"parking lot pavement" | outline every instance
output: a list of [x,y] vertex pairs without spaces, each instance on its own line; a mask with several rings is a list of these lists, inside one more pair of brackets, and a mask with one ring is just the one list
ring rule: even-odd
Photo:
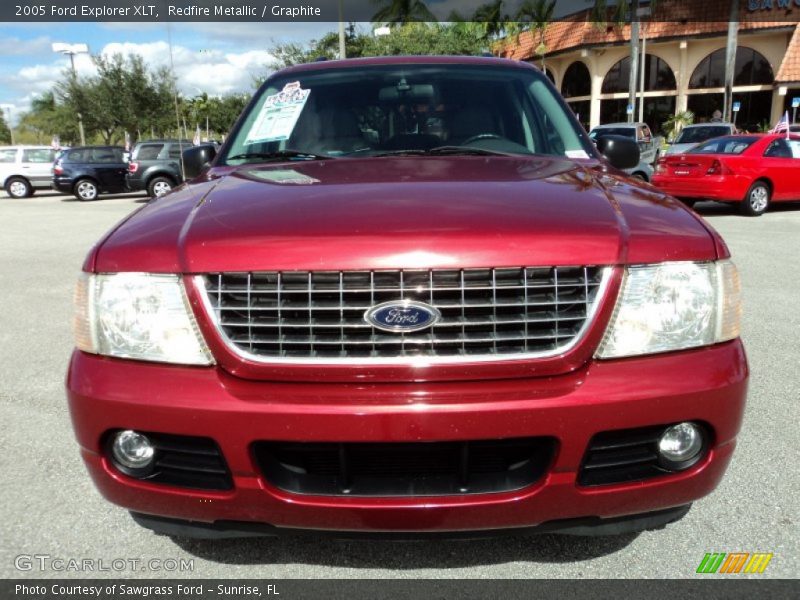
[[[19,201],[0,195],[0,341],[1,465],[2,469],[0,571],[2,577],[106,576],[111,577],[396,577],[401,578],[692,577],[705,552],[771,552],[775,554],[764,576],[796,577],[798,570],[800,489],[798,409],[800,398],[800,272],[797,267],[800,245],[800,205],[780,209],[755,219],[739,217],[731,208],[701,203],[697,208],[725,237],[744,278],[744,335],[752,371],[749,402],[738,447],[728,474],[714,494],[696,504],[686,518],[664,530],[619,538],[587,539],[553,536],[461,542],[353,542],[307,539],[267,539],[178,543],[137,528],[126,512],[105,502],[94,489],[80,461],[64,398],[63,379],[72,344],[70,328],[72,287],[85,254],[104,231],[146,200],[140,196],[120,195],[85,204],[50,193]],[[37,554],[60,558],[127,559],[193,558],[194,573],[132,570],[91,573],[47,571],[20,572],[13,567],[16,556]]]

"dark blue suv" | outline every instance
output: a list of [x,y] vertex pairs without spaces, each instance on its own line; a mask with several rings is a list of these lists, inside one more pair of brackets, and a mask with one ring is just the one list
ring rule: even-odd
[[91,201],[96,199],[100,193],[127,192],[126,177],[128,164],[124,157],[125,148],[114,146],[91,146],[74,148],[64,151],[57,159],[53,168],[52,188],[62,192],[74,194],[80,201]]

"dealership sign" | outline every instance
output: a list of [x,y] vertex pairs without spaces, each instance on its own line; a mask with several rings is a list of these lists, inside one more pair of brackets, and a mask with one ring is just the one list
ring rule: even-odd
[[752,12],[761,10],[766,11],[776,9],[790,9],[795,6],[800,7],[800,0],[748,0],[747,5],[748,10]]

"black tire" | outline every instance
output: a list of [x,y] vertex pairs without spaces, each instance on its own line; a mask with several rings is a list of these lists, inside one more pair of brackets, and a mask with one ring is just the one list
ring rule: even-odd
[[175,186],[175,182],[170,178],[163,176],[157,176],[150,180],[147,186],[147,193],[152,198],[160,197],[170,192]]
[[640,172],[636,172],[631,175],[632,179],[633,178],[643,182],[648,182],[648,178],[647,177],[644,173]]
[[79,179],[73,187],[73,194],[79,201],[93,201],[97,199],[99,194],[99,189],[96,183],[89,179]]
[[5,189],[7,194],[12,198],[19,199],[29,197],[33,195],[33,189],[29,181],[22,177],[13,177],[6,181]]
[[696,200],[692,198],[680,198],[679,200],[685,205],[690,208],[693,208],[696,202]]
[[771,199],[771,193],[770,186],[764,181],[756,181],[750,187],[747,193],[740,204],[740,210],[743,215],[748,216],[761,216],[769,207]]

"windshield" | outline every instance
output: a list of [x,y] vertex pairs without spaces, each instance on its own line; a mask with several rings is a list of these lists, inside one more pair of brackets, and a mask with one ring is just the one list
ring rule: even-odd
[[731,133],[730,127],[725,126],[700,126],[696,127],[689,127],[683,129],[675,141],[678,144],[690,144],[699,143],[715,137],[727,135]]
[[690,150],[692,154],[740,154],[756,141],[758,138],[754,136],[739,136],[735,137],[720,137],[706,142]]
[[603,127],[593,129],[590,134],[590,138],[594,140],[598,137],[609,135],[617,135],[634,139],[636,136],[636,129],[632,127]]
[[539,71],[516,68],[416,64],[334,69],[297,73],[268,80],[218,163],[236,165],[269,159],[304,160],[332,157],[354,157],[409,153],[419,154],[440,151],[472,153],[535,154],[587,158],[594,153],[580,133],[579,126]]

